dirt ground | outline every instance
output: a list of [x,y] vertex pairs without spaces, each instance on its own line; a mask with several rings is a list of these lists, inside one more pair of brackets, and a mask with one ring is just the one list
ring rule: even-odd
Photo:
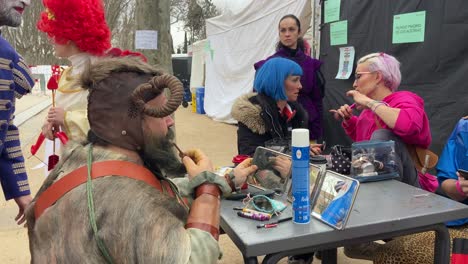
[[[200,115],[192,112],[190,105],[188,108],[180,108],[176,113],[176,131],[178,144],[182,149],[199,148],[203,150],[212,160],[215,166],[227,166],[232,164],[231,159],[237,153],[236,142],[236,126],[212,121],[211,119],[204,115]],[[17,212],[16,204],[12,201],[6,202],[0,198],[0,263],[5,264],[24,264],[30,262],[27,233],[25,228],[17,226],[13,220]],[[23,152],[27,158],[30,155],[28,151],[32,142],[36,138],[45,115],[45,110],[43,112],[27,121],[20,128]],[[220,237],[220,245],[223,251],[224,257],[219,263],[224,264],[238,264],[243,263],[242,255],[226,234]],[[44,171],[42,168],[38,169],[32,169],[41,162],[36,158],[33,157],[26,160],[27,169],[33,194],[38,190],[44,178]],[[27,110],[29,106],[44,100],[48,100],[47,97],[37,95],[18,102],[18,112]],[[338,263],[349,264],[363,264],[372,262],[353,260],[345,257],[340,248],[338,259]],[[322,263],[318,260],[314,260],[314,263]],[[280,263],[287,263],[283,259]],[[42,153],[41,150],[37,153]]]

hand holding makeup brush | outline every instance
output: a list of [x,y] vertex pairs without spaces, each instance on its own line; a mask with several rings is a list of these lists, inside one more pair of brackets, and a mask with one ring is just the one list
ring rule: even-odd
[[332,109],[328,111],[332,113],[333,113],[335,119],[339,121],[340,120],[346,120],[350,119],[353,115],[353,110],[356,106],[356,104],[352,104],[350,107],[348,104],[346,104],[337,109]]
[[173,143],[174,146],[177,150],[179,154],[179,157],[182,159],[187,155],[178,147],[176,143]]
[[197,149],[192,149],[194,150],[189,150],[185,152],[186,156],[183,157],[182,161],[184,164],[186,168],[188,174],[191,179],[202,172],[207,171],[213,172],[214,171],[213,166],[211,161],[201,150]]

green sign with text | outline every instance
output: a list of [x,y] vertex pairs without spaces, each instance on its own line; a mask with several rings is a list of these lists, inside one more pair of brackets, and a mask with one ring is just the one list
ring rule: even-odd
[[348,22],[347,20],[343,20],[345,21],[341,21],[335,22],[330,24],[330,38],[331,46],[339,45],[343,45],[347,44],[347,40]]
[[422,11],[418,12],[410,13],[395,15],[393,21],[393,27],[392,44],[407,43],[424,42],[425,28],[426,15],[426,11]]
[[325,6],[324,7],[324,22],[326,23],[330,22],[337,21],[339,20],[340,12],[340,8],[341,0],[328,0],[324,2]]

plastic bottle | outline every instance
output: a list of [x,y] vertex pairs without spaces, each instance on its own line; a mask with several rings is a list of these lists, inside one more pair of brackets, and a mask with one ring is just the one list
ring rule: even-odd
[[306,224],[310,222],[310,197],[309,162],[309,151],[310,147],[309,142],[309,129],[292,129],[292,185],[293,207],[293,223]]

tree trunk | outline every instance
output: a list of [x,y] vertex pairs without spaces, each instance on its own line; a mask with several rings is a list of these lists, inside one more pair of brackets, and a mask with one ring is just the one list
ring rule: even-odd
[[172,74],[172,67],[171,54],[173,49],[172,46],[172,39],[170,33],[170,1],[164,0],[136,0],[136,30],[156,30],[158,33],[158,37],[157,50],[137,50],[146,56],[149,64],[155,65]]

